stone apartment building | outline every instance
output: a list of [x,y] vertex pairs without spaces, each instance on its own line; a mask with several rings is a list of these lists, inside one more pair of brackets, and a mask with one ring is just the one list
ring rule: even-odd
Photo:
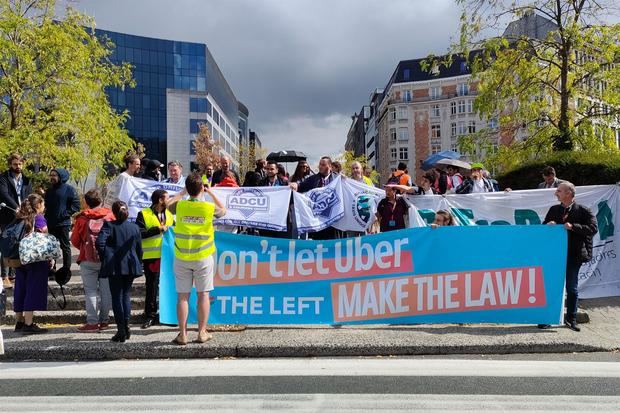
[[[474,103],[477,93],[477,83],[472,81],[470,70],[464,58],[455,55],[449,67],[441,66],[426,70],[421,69],[424,58],[400,61],[384,89],[378,89],[371,95],[369,116],[362,119],[353,119],[352,127],[347,142],[350,149],[359,148],[359,126],[368,126],[365,139],[365,153],[372,164],[380,172],[381,182],[385,182],[399,163],[404,161],[413,180],[418,183],[423,172],[419,165],[431,154],[446,150],[457,150],[459,137],[486,129],[492,146],[508,144],[514,139],[526,139],[526,129],[520,128],[511,130],[508,125],[499,126],[497,118],[483,119],[474,111]],[[508,25],[503,36],[509,39],[524,36],[543,38],[550,30],[556,29],[554,23],[532,12]],[[615,134],[617,144],[620,145],[620,120],[602,126],[611,127]],[[580,102],[592,105],[592,98],[583,97],[572,104],[580,106]],[[605,108],[604,102],[597,102],[601,108]]]
[[488,128],[498,131],[494,144],[498,143],[499,131],[496,119],[482,119],[474,112],[473,103],[476,96],[476,83],[471,81],[471,74],[464,59],[455,57],[450,67],[442,66],[429,71],[423,70],[421,66],[423,59],[406,60],[399,63],[385,89],[384,96],[377,112],[378,146],[385,149],[377,152],[377,168],[384,182],[400,162],[407,163],[411,177],[417,182],[423,173],[419,166],[423,160],[431,154],[446,150],[457,150],[459,136],[474,133],[482,128]]

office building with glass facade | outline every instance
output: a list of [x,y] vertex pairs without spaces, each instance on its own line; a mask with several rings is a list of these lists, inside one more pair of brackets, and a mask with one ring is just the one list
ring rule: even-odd
[[198,131],[198,122],[205,122],[223,151],[237,163],[239,138],[238,128],[239,116],[237,99],[205,44],[151,38],[97,29],[97,35],[108,37],[116,46],[110,60],[116,63],[127,62],[133,66],[133,77],[136,82],[136,88],[109,88],[108,95],[112,106],[119,111],[127,110],[130,114],[126,126],[131,137],[145,146],[147,158],[159,160],[164,163],[173,159],[181,161],[187,172],[194,159],[193,141]]

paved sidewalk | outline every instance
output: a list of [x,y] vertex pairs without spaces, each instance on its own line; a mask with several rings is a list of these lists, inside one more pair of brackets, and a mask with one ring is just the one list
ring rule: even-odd
[[[589,313],[591,323],[581,324],[582,330],[579,334],[562,326],[548,330],[538,330],[536,326],[494,325],[378,325],[333,327],[329,326],[216,326],[213,340],[205,344],[190,344],[181,348],[171,343],[176,334],[176,328],[171,326],[158,326],[145,331],[134,325],[131,339],[123,344],[109,342],[114,330],[101,333],[76,333],[75,326],[53,327],[47,335],[25,336],[14,333],[11,326],[2,326],[6,353],[0,360],[81,360],[181,358],[247,357],[365,356],[414,355],[536,353],[554,353],[616,351],[620,348],[620,297],[583,301],[581,306]],[[190,339],[195,338],[196,332],[191,332]]]

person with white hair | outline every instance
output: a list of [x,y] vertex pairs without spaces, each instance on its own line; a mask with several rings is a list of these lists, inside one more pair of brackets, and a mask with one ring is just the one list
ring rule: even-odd
[[228,176],[232,175],[236,182],[237,186],[241,186],[241,181],[237,172],[231,169],[231,158],[227,156],[222,156],[220,159],[220,169],[216,170],[213,174],[211,185],[215,186],[215,185],[219,184],[222,180]]
[[[592,238],[598,231],[596,219],[590,209],[575,202],[576,188],[572,183],[565,181],[558,185],[555,194],[561,204],[551,206],[542,224],[553,225],[557,224],[563,225],[568,233],[568,248],[566,266],[566,285],[567,299],[566,303],[567,311],[564,322],[572,331],[580,332],[576,319],[578,300],[578,285],[579,271],[582,264],[591,260],[593,245]],[[549,325],[544,324],[537,327],[541,328],[549,328]]]

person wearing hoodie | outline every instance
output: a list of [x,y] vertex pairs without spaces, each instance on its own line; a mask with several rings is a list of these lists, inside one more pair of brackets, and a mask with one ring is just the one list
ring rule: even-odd
[[152,180],[159,182],[162,180],[162,176],[161,169],[164,165],[160,161],[156,160],[149,160],[146,165],[146,167],[143,176],[142,174],[142,179]]
[[[87,208],[77,215],[71,237],[71,244],[79,250],[78,263],[80,267],[80,273],[84,289],[86,313],[86,323],[77,329],[81,332],[95,332],[106,330],[109,325],[109,315],[112,308],[111,294],[107,278],[99,278],[99,272],[101,265],[95,245],[96,239],[104,222],[115,220],[110,209],[101,206],[103,202],[100,191],[96,189],[91,189],[83,196]],[[98,298],[100,298],[100,304],[98,309]]]
[[63,255],[63,264],[62,268],[69,272],[71,264],[71,248],[69,235],[71,226],[71,217],[80,210],[80,200],[74,188],[66,182],[69,180],[69,172],[62,168],[54,168],[49,172],[50,187],[45,194],[45,219],[47,220],[49,233],[57,238],[60,243]]

